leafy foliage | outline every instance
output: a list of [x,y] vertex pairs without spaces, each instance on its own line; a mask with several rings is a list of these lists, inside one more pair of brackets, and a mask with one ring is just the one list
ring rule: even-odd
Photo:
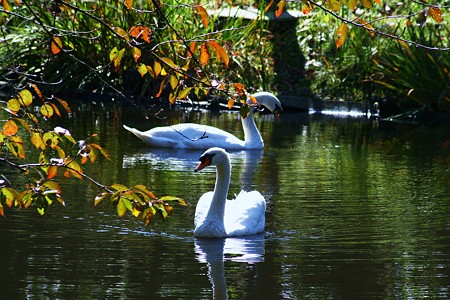
[[[24,208],[35,207],[39,214],[44,215],[51,204],[55,201],[65,206],[60,185],[56,179],[62,180],[72,177],[80,180],[87,179],[103,190],[94,201],[95,206],[109,195],[111,199],[111,203],[121,218],[128,210],[136,217],[141,216],[145,224],[149,224],[152,218],[158,214],[165,218],[174,210],[168,203],[174,201],[187,206],[185,201],[176,197],[166,196],[161,198],[157,197],[143,185],[136,185],[132,190],[120,184],[106,186],[96,181],[84,173],[82,166],[87,163],[95,163],[99,156],[110,159],[108,151],[95,143],[91,142],[95,135],[83,140],[76,141],[67,129],[58,126],[51,129],[44,129],[46,124],[41,124],[55,116],[61,116],[60,109],[69,113],[70,109],[66,101],[55,97],[45,99],[37,85],[31,85],[35,95],[28,89],[22,89],[16,97],[2,103],[4,109],[10,116],[7,120],[1,121],[2,125],[0,133],[0,164],[5,165],[17,170],[26,178],[28,183],[22,189],[12,186],[5,174],[1,174],[0,187],[0,215],[5,216],[4,207],[13,207]],[[37,162],[28,162],[27,151],[27,144],[32,145],[39,154]],[[22,159],[25,163],[19,163]],[[38,109],[33,108],[38,105]]]

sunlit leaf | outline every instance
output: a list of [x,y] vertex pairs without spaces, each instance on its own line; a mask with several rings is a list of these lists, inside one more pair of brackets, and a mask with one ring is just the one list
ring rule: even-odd
[[52,41],[51,42],[51,48],[52,54],[56,55],[57,54],[61,51],[62,47],[62,42],[60,38],[58,37],[53,37]]
[[195,41],[191,42],[189,46],[189,50],[187,55],[188,57],[192,57],[195,53],[196,49],[196,45],[197,45]]
[[42,136],[40,132],[34,131],[31,134],[31,135],[30,139],[33,145],[38,149],[45,150],[46,146],[42,138]]
[[132,50],[132,55],[135,62],[137,62],[141,56],[141,50],[139,48],[135,47],[133,47]]
[[206,43],[204,43],[201,45],[200,54],[200,63],[204,66],[208,63],[210,56]]
[[161,72],[161,65],[157,60],[156,62],[155,60],[153,69],[155,76],[158,76]]
[[174,89],[175,91],[175,89],[178,85],[178,79],[173,75],[169,75],[168,78],[169,83],[173,91]]
[[178,69],[178,65],[177,67],[172,60],[166,57],[162,57],[161,60],[172,69]]
[[109,194],[108,192],[104,192],[100,194],[95,197],[94,202],[94,206],[98,205],[101,201],[105,199]]
[[364,7],[371,9],[372,7],[372,0],[361,0],[361,4],[362,3]]
[[19,111],[21,106],[19,101],[17,99],[13,98],[7,102],[7,108],[11,113],[15,114]]
[[118,184],[114,184],[110,186],[117,191],[124,191],[128,190],[128,187],[124,186],[126,185]]
[[144,209],[142,213],[142,217],[145,225],[149,225],[151,221],[151,220],[155,215],[155,209],[153,207],[149,207],[149,208]]
[[175,201],[184,206],[187,206],[188,205],[187,202],[182,199],[178,197],[172,196],[164,196],[159,199],[162,201]]
[[3,129],[2,133],[6,136],[10,136],[15,135],[18,131],[18,127],[16,123],[12,120],[7,120],[3,125]]
[[54,111],[52,106],[50,104],[46,103],[47,104],[42,105],[40,109],[40,110],[41,113],[44,117],[49,118],[53,115]]
[[185,88],[181,91],[178,93],[178,97],[181,101],[182,100],[186,99],[192,89],[192,87],[189,87]]
[[130,28],[129,32],[130,36],[131,36],[137,39],[140,38],[144,40],[145,42],[150,43],[150,37],[152,32],[151,29],[145,26],[139,25],[138,25]]
[[114,60],[117,56],[119,51],[117,47],[114,47],[110,52],[109,57],[111,62],[115,61]]
[[119,67],[125,51],[125,48],[123,48],[117,52],[117,54],[113,60],[114,68],[117,73]]
[[[3,195],[5,202],[5,204],[9,207],[13,206],[12,205],[15,201],[18,195],[13,188],[4,187],[0,189],[0,194]],[[1,200],[1,196],[0,198]]]
[[375,0],[373,1],[379,5],[381,5],[381,0]]
[[159,90],[157,94],[156,93],[155,97],[158,97],[156,98],[160,97],[163,91],[166,81],[167,78],[168,77],[164,78],[160,84]]
[[308,1],[306,4],[302,5],[302,13],[305,15],[309,14],[312,11],[312,7],[310,3]]
[[8,149],[9,149],[14,156],[19,157],[23,159],[25,158],[25,150],[23,140],[20,136],[10,136],[10,140],[7,144]]
[[128,41],[129,39],[128,33],[123,29],[119,27],[113,27],[114,32],[115,32],[122,38]]
[[434,6],[430,6],[428,12],[428,13],[436,22],[441,23],[443,20],[442,14],[442,10],[438,7]]
[[141,77],[145,77],[144,76],[148,71],[148,69],[146,65],[144,64],[140,64],[136,66],[136,68],[141,76]]
[[47,179],[51,179],[55,177],[56,176],[58,171],[58,167],[53,165],[51,166],[47,169]]
[[198,6],[195,6],[195,11],[200,15],[202,23],[206,29],[209,25],[209,16],[205,8],[200,5],[196,5]]
[[214,50],[218,59],[224,62],[224,63],[228,68],[229,64],[229,58],[227,53],[223,47],[218,43],[215,41],[212,40],[208,42],[210,45]]
[[133,8],[133,0],[124,0],[124,4],[127,9],[130,10]]
[[67,166],[69,169],[70,174],[75,177],[79,179],[82,179],[83,177],[81,174],[83,173],[82,169],[76,161],[73,160],[68,163]]
[[10,12],[11,10],[10,6],[7,0],[3,0],[3,7],[5,11]]
[[246,91],[245,86],[243,84],[239,83],[234,83],[233,85],[235,89],[236,93],[238,93],[239,96],[241,96],[245,95]]
[[340,4],[339,0],[328,0],[327,3],[327,5],[332,11],[339,12],[340,8]]
[[32,95],[30,91],[26,89],[19,91],[19,96],[18,98],[20,102],[23,106],[28,106],[32,104],[33,99]]
[[345,42],[347,35],[347,33],[348,27],[346,23],[342,23],[337,29],[334,34],[334,38],[335,42],[337,48],[341,47]]
[[356,21],[363,25],[365,29],[369,32],[370,36],[374,36],[375,34],[375,32],[372,26],[366,21],[362,19],[358,18]]
[[57,106],[53,103],[49,103],[52,107],[54,112],[57,116],[61,117],[61,114]]
[[41,185],[51,190],[53,190],[57,193],[61,193],[62,190],[61,189],[59,184],[55,181],[47,180]]
[[357,0],[349,0],[342,2],[353,11],[355,10],[358,2]]
[[172,103],[172,105],[175,104],[176,98],[176,94],[175,92],[171,92],[169,95],[168,99],[171,105]]
[[137,190],[141,191],[152,198],[154,199],[158,198],[154,195],[154,193],[148,190],[146,186],[142,185],[137,185],[136,184],[135,189],[139,189]]
[[275,11],[275,15],[277,18],[280,17],[283,12],[286,5],[286,0],[280,0],[277,5],[277,10]]
[[67,102],[66,101],[56,97],[53,98],[56,99],[63,107],[68,114],[69,112],[70,114],[71,110]]
[[95,148],[99,150],[102,155],[106,158],[110,160],[111,159],[110,156],[109,152],[104,148],[97,144],[93,143],[91,143],[90,146]]
[[229,98],[227,105],[228,109],[230,109],[234,106],[235,100],[236,99],[231,98],[230,100]]

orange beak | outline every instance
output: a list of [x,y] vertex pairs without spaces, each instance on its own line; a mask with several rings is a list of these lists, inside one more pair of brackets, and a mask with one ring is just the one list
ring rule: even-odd
[[194,172],[197,172],[203,169],[211,164],[211,161],[207,158],[203,158],[205,159],[202,159],[200,163],[198,165],[194,170]]

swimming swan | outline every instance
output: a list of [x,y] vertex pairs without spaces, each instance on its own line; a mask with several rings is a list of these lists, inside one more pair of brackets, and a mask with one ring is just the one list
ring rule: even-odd
[[227,196],[230,182],[231,168],[230,158],[225,150],[217,147],[213,147],[204,152],[200,158],[200,164],[193,170],[197,172],[210,165],[216,166],[216,181],[214,190],[203,194],[199,200],[196,207],[194,223],[195,227],[194,234],[197,237],[230,237],[256,234],[264,231],[265,223],[265,215],[266,203],[264,197],[257,191],[246,192],[242,190],[238,195],[235,200],[227,200]]
[[[250,105],[250,111],[248,116],[242,120],[242,124],[244,132],[244,141],[227,132],[212,126],[189,123],[184,123],[171,126],[158,127],[142,132],[134,128],[123,125],[125,129],[131,132],[147,144],[154,147],[174,148],[183,149],[206,149],[216,146],[228,149],[262,149],[264,145],[261,135],[255,124],[253,117],[253,112],[256,105]],[[270,92],[259,92],[252,95],[256,100],[258,105],[262,105],[266,107],[277,116],[281,110],[281,104],[278,98]],[[250,100],[247,101],[251,104]]]

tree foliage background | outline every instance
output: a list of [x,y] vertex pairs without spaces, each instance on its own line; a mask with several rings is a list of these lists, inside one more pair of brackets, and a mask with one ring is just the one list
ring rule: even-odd
[[[450,111],[450,64],[448,39],[450,31],[446,17],[450,7],[445,1],[428,1],[390,2],[378,0],[276,1],[222,1],[187,4],[176,1],[136,1],[131,0],[77,1],[0,0],[0,46],[1,105],[8,117],[1,121],[0,144],[0,165],[16,171],[28,181],[18,188],[1,172],[0,214],[4,214],[4,207],[34,207],[43,215],[52,202],[64,203],[59,181],[71,177],[89,180],[99,187],[100,193],[94,200],[94,205],[108,197],[120,217],[128,211],[148,223],[157,213],[165,217],[172,211],[169,201],[187,204],[180,198],[168,196],[159,198],[139,182],[132,188],[116,183],[105,186],[83,172],[83,164],[95,162],[101,156],[108,159],[109,155],[93,136],[78,140],[70,135],[70,130],[59,127],[57,117],[70,112],[70,100],[60,96],[75,91],[91,91],[123,97],[130,105],[151,104],[165,102],[175,104],[179,101],[195,101],[213,94],[224,96],[230,107],[237,103],[245,106],[245,100],[251,91],[263,89],[282,92],[280,82],[290,85],[289,92],[310,96],[376,100],[386,97],[392,98],[399,112],[425,110]],[[272,30],[274,22],[285,14],[287,9],[297,9],[303,13],[296,26],[297,41],[307,60],[298,76],[311,82],[307,88],[292,79],[292,70],[287,67],[281,80],[276,83],[275,53],[285,42],[282,35]],[[220,18],[217,12],[230,7],[256,11],[256,18],[252,20],[240,18]],[[33,161],[28,152],[36,153],[37,161]],[[274,15],[275,21],[269,21],[268,16]]]

